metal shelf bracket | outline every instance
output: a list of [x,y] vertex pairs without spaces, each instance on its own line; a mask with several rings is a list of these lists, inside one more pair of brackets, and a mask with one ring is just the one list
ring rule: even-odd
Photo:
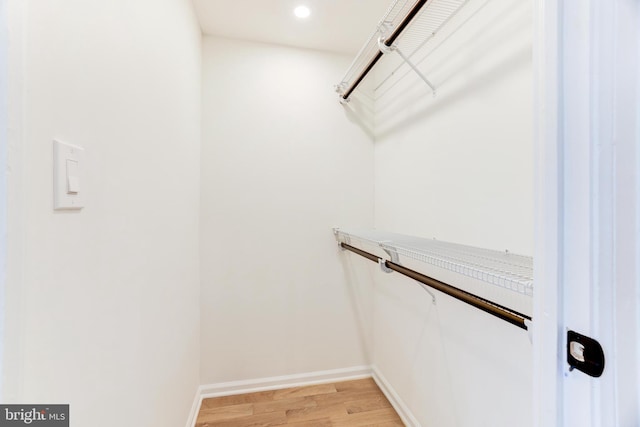
[[381,52],[385,54],[391,52],[396,52],[403,60],[406,64],[410,66],[415,73],[427,84],[432,91],[433,95],[436,96],[436,88],[433,84],[416,66],[398,47],[395,43],[387,46],[386,41],[383,37],[382,33],[378,38],[378,47]]
[[[346,82],[341,82],[340,84],[334,85],[335,92],[339,94],[340,95],[344,94],[348,89],[347,84]],[[341,95],[340,98],[340,103],[341,105],[345,105],[349,103],[350,101],[350,97],[344,99]]]
[[419,281],[416,280],[415,282],[426,292],[431,296],[433,305],[436,305],[436,297],[434,293],[424,284]]
[[339,248],[341,252],[347,250],[342,246],[342,242],[350,244],[351,242],[350,236],[344,236],[342,241],[339,238],[340,230],[337,226],[333,228],[333,233],[336,238],[338,245]]
[[393,270],[392,270],[387,267],[386,266],[386,260],[385,260],[381,258],[378,261],[381,271],[385,272],[383,273],[388,273],[388,274],[393,272]]
[[[380,246],[389,256],[391,261],[395,263],[399,264],[399,256],[396,250],[393,248],[385,245],[383,241],[382,243],[381,241]],[[382,271],[386,273],[392,273],[393,271],[394,270],[388,268],[385,263],[386,262],[384,259],[380,259],[380,260],[379,264]]]
[[[400,265],[398,252],[395,248],[385,245],[383,241],[380,246],[389,256],[392,263]],[[420,282],[416,280],[416,283],[425,291],[431,296],[433,305],[437,304],[435,295],[427,286]],[[382,271],[386,273],[392,273],[394,270],[387,267],[386,264],[386,260],[380,258],[378,262]]]

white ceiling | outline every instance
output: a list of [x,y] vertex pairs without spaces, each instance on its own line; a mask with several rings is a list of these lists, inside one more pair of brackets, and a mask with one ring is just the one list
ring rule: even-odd
[[[373,31],[391,3],[391,0],[194,0],[202,30],[206,34],[226,37],[347,53],[355,55]],[[293,11],[297,5],[306,5],[312,10],[311,17],[304,19],[295,18]]]

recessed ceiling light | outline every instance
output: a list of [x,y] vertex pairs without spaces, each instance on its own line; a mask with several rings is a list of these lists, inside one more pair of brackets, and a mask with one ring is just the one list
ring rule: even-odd
[[311,10],[306,6],[302,5],[295,8],[294,11],[295,16],[299,18],[306,18],[310,16],[311,12]]

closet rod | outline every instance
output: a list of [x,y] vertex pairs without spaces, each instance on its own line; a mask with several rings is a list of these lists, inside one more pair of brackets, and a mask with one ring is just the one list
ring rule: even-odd
[[[395,41],[409,24],[422,8],[429,0],[419,0],[413,7],[406,16],[399,24],[390,37],[385,40],[384,43],[387,47],[391,47]],[[360,75],[342,96],[343,100],[347,100],[352,93],[381,58],[384,55],[382,51],[378,51],[377,53]]]
[[379,263],[384,262],[384,266],[390,269],[426,285],[488,313],[505,321],[523,329],[528,331],[528,323],[532,320],[530,317],[488,300],[439,281],[390,261],[381,258],[375,255],[362,250],[345,243],[340,243],[341,247],[357,254],[374,262]]

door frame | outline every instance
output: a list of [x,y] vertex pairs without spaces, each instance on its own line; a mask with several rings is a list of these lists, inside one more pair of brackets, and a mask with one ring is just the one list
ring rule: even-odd
[[533,303],[533,426],[538,427],[560,426],[561,390],[561,373],[557,355],[562,345],[561,332],[562,301],[559,287],[560,279],[560,255],[562,250],[561,227],[561,192],[562,158],[559,115],[561,101],[560,56],[560,30],[561,8],[556,0],[534,0],[533,51],[534,79],[534,269],[535,284]]
[[[595,0],[535,0],[533,41],[535,88],[535,226],[534,273],[535,279],[533,345],[534,385],[533,398],[535,427],[583,425],[593,427],[635,425],[640,418],[640,371],[634,362],[640,357],[640,273],[640,77],[640,4],[635,0],[613,0],[606,2]],[[597,339],[603,345],[607,362],[603,376],[595,380],[578,371],[570,371],[566,359],[566,333],[569,328]]]

